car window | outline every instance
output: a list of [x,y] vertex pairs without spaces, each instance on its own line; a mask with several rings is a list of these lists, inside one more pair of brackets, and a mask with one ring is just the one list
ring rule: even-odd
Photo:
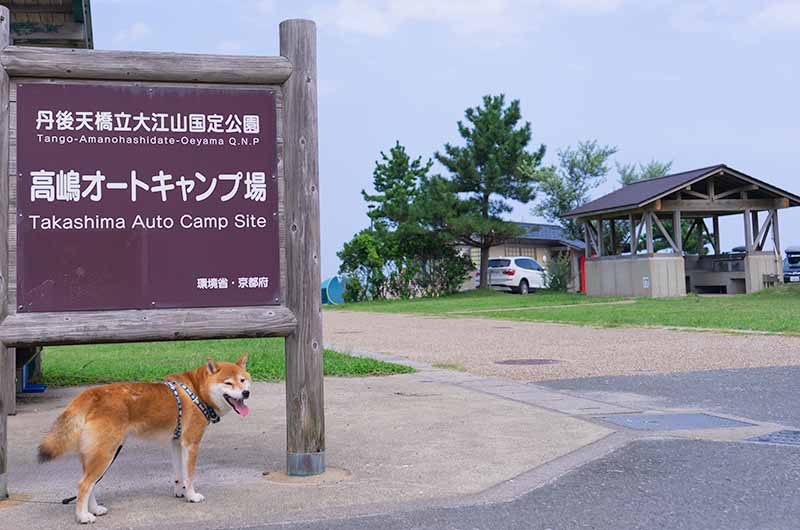
[[800,254],[788,254],[787,257],[788,263],[791,265],[796,265],[800,264]]
[[488,267],[494,268],[507,267],[511,264],[510,259],[490,259],[488,262]]
[[516,260],[516,263],[520,266],[528,270],[536,271],[541,270],[541,266],[534,260],[530,258],[520,259]]
[[530,258],[521,258],[515,260],[516,264],[521,267],[527,270],[531,270],[536,271],[542,270],[540,265],[534,260]]

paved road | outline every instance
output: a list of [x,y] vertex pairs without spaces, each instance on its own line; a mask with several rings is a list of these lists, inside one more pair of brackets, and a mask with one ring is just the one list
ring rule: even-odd
[[[800,366],[784,366],[763,368],[718,370],[682,373],[635,376],[605,377],[548,381],[537,384],[551,388],[582,393],[609,400],[614,397],[594,393],[630,393],[643,395],[660,400],[665,406],[703,408],[762,421],[775,422],[800,428],[800,409],[797,405],[800,376]],[[619,401],[625,401],[625,396],[621,396]]]
[[501,505],[429,510],[346,520],[262,527],[286,530],[491,530],[578,529],[619,530],[634,529],[763,530],[797,529],[800,510],[800,460],[797,449],[767,445],[682,441],[643,441],[634,443],[563,477],[553,484],[535,491],[513,502]]
[[[763,444],[678,440],[644,440],[635,442],[569,473],[552,483],[509,503],[444,509],[426,509],[410,512],[314,523],[265,526],[282,530],[407,530],[532,530],[536,529],[569,530],[576,529],[621,530],[693,529],[702,530],[796,530],[800,525],[800,448]],[[621,400],[632,393],[649,396],[673,407],[701,407],[759,420],[800,426],[800,412],[794,404],[800,367],[705,371],[704,372],[664,375],[592,378],[541,383],[553,388],[592,395],[620,396]]]

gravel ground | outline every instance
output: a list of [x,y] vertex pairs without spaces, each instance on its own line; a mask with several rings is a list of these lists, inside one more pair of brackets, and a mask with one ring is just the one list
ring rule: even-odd
[[[634,375],[736,368],[800,365],[800,337],[773,335],[745,335],[646,328],[598,328],[557,324],[517,322],[471,318],[441,318],[410,315],[336,311],[325,311],[324,316],[325,345],[344,352],[370,352],[394,354],[425,363],[459,365],[471,373],[532,381],[615,375]],[[501,365],[498,360],[551,359],[560,362],[544,365]]]

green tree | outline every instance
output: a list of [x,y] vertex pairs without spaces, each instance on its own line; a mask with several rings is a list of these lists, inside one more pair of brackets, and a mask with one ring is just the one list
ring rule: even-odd
[[371,194],[362,189],[362,195],[365,200],[375,207],[367,214],[374,222],[387,224],[389,228],[394,229],[404,225],[414,217],[413,204],[421,180],[428,175],[433,163],[430,159],[424,163],[421,156],[412,160],[407,153],[405,147],[398,142],[390,150],[388,156],[385,152],[380,153],[380,161],[376,161],[375,167],[373,171],[373,186],[375,193]]
[[624,164],[616,163],[616,168],[619,176],[618,181],[623,187],[635,182],[666,176],[670,171],[672,167],[672,161],[666,162],[652,160],[645,164],[641,163],[637,165],[632,163],[628,164]]
[[557,223],[563,227],[570,238],[582,239],[582,231],[575,221],[564,219],[564,214],[587,203],[590,197],[590,192],[603,182],[610,169],[608,165],[609,158],[618,151],[616,147],[605,145],[601,147],[595,139],[578,143],[577,148],[568,147],[558,152],[559,164],[557,168],[551,168],[539,172],[538,181],[538,190],[544,195],[543,200],[535,206],[532,213],[542,216],[549,221]]
[[406,298],[422,295],[438,295],[457,290],[463,282],[471,264],[460,255],[451,236],[441,229],[441,224],[434,214],[438,209],[432,201],[436,197],[440,200],[450,199],[452,195],[446,187],[441,187],[441,178],[428,175],[433,162],[411,158],[399,142],[386,153],[382,152],[373,172],[373,194],[362,190],[362,195],[371,208],[368,214],[371,220],[371,228],[355,235],[338,254],[342,262],[340,272],[359,278],[359,282],[351,282],[353,293],[349,299],[382,298],[388,296]]
[[[672,162],[662,162],[654,159],[646,163],[632,163],[622,164],[618,162],[615,163],[618,176],[618,183],[623,187],[639,181],[657,178],[667,175],[670,171],[672,166]],[[629,222],[625,221],[617,221],[615,225],[616,239],[619,245],[618,249],[612,249],[614,253],[625,251],[629,249],[631,235]],[[665,238],[656,230],[654,233],[654,250],[657,251],[667,247],[668,245]],[[609,249],[611,240],[610,233],[606,235]],[[643,234],[640,238],[640,244],[645,245]]]
[[345,289],[345,301],[350,302],[362,301],[368,299],[380,299],[385,298],[386,279],[384,274],[385,260],[381,242],[375,230],[367,229],[356,234],[350,241],[346,242],[341,250],[337,254],[341,261],[340,272],[346,273],[349,279]]
[[[646,163],[632,164],[616,164],[619,183],[624,186],[637,182],[665,176],[671,172],[673,161],[663,162],[654,159]],[[688,231],[691,226],[691,220],[683,219],[681,223],[683,248],[693,253],[697,246],[697,230]],[[616,222],[617,240],[623,250],[628,250],[631,235],[628,222]],[[656,229],[653,234],[655,252],[669,248],[671,248],[665,237]],[[672,236],[673,232],[673,225],[672,220],[663,220],[664,227]],[[640,238],[640,247],[645,245],[645,237],[643,234]],[[610,233],[607,241],[610,249]]]
[[532,136],[530,122],[521,123],[520,101],[514,99],[506,106],[505,95],[483,97],[483,106],[466,109],[465,114],[466,122],[458,121],[458,131],[464,142],[463,147],[445,143],[442,152],[435,153],[435,158],[450,172],[449,187],[451,211],[437,214],[442,221],[442,227],[464,244],[478,247],[481,251],[480,272],[480,288],[488,287],[488,257],[490,247],[522,234],[522,229],[503,219],[502,215],[512,210],[510,199],[525,203],[534,198],[537,170],[545,153],[544,144],[531,153],[526,150]]

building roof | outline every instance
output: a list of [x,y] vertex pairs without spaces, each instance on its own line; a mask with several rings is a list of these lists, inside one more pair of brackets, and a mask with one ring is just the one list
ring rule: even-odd
[[519,237],[518,239],[528,240],[547,241],[558,243],[577,249],[583,249],[585,245],[584,241],[575,240],[569,238],[561,226],[547,224],[531,223],[515,222],[514,224],[523,228],[526,230],[525,234]]
[[93,48],[90,0],[0,0],[0,4],[9,8],[12,45],[75,48]]
[[642,207],[667,195],[681,190],[687,186],[705,179],[713,175],[723,175],[729,179],[757,185],[762,191],[774,196],[778,196],[789,199],[792,206],[800,205],[800,197],[791,193],[766,183],[729,167],[724,164],[719,164],[711,166],[641,181],[630,184],[592,201],[565,214],[565,218],[571,218],[628,210]]

